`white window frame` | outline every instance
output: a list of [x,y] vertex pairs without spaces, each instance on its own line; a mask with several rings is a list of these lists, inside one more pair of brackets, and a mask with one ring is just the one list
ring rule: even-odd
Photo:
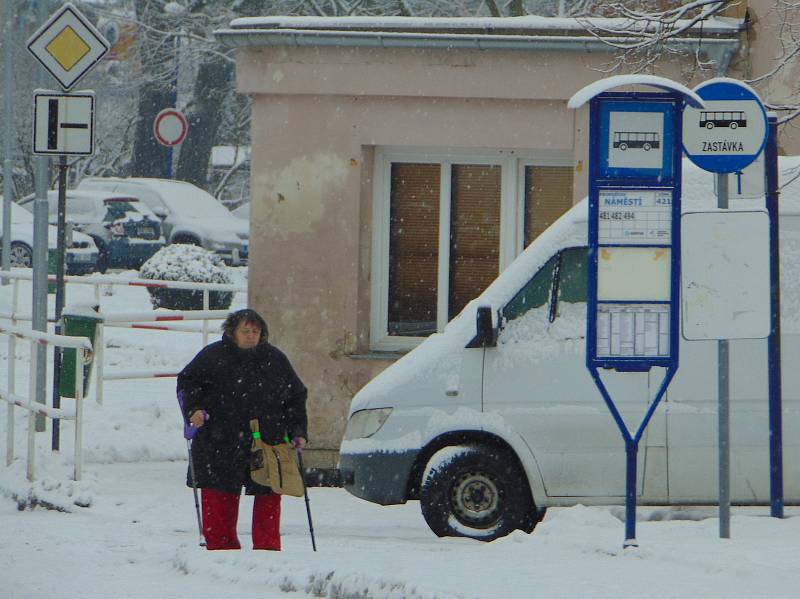
[[392,163],[430,163],[440,165],[439,261],[437,285],[437,331],[442,332],[447,323],[449,290],[451,195],[451,166],[465,164],[496,165],[501,167],[499,272],[503,271],[523,249],[524,235],[525,166],[572,166],[574,162],[571,150],[525,151],[499,149],[485,150],[377,147],[375,153],[373,188],[370,340],[370,349],[374,351],[409,351],[427,338],[388,335],[389,264],[391,168]]

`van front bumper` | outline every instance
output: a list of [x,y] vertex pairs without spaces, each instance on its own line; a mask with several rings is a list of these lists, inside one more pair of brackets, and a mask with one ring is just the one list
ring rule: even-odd
[[365,500],[383,505],[389,505],[405,503],[407,499],[408,480],[419,450],[409,450],[401,452],[378,452],[351,454],[340,454],[340,461],[339,468],[344,488],[352,494]]

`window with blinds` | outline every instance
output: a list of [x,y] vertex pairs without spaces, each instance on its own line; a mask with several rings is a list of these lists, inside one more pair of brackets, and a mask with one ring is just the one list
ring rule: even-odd
[[389,256],[373,265],[373,301],[378,302],[371,319],[371,346],[383,350],[410,349],[422,338],[434,333],[459,313],[493,281],[524,245],[529,244],[572,205],[572,166],[555,166],[571,163],[569,156],[544,156],[547,166],[535,164],[533,159],[500,151],[477,153],[461,160],[449,153],[427,153],[420,161],[412,151],[391,150],[379,155],[380,175],[376,180],[376,223],[380,223],[374,231],[375,256]]
[[469,301],[479,295],[499,274],[500,214],[501,188],[501,167],[494,165],[453,165],[451,172],[451,220],[448,321],[457,315]]
[[437,298],[439,227],[440,164],[393,163],[391,167],[389,264],[389,286],[388,331],[389,335],[414,336],[428,336],[437,330]]
[[524,224],[524,246],[526,247],[548,227],[572,206],[573,186],[573,168],[566,166],[525,166],[525,178],[524,191],[525,195]]

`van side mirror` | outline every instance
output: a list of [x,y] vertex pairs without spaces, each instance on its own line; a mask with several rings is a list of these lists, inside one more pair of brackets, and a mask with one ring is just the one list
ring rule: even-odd
[[162,220],[164,220],[167,216],[168,215],[166,209],[160,206],[155,206],[157,207],[152,208],[153,213]]
[[478,306],[476,316],[476,335],[467,346],[468,348],[479,347],[495,347],[497,339],[497,332],[493,325],[492,318],[492,308],[489,306]]

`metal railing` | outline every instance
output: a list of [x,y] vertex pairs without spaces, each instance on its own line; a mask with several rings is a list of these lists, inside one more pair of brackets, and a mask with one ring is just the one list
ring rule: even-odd
[[[74,480],[80,480],[82,467],[82,401],[84,393],[83,384],[83,366],[92,354],[92,343],[84,337],[74,337],[44,333],[12,326],[0,325],[0,334],[7,334],[9,343],[7,388],[5,393],[0,392],[0,398],[8,403],[7,422],[7,439],[6,462],[10,466],[15,456],[15,408],[19,407],[28,411],[27,452],[27,477],[29,481],[35,480],[35,437],[36,429],[35,416],[39,414],[52,419],[75,420],[74,465]],[[38,355],[36,344],[48,345],[75,349],[75,403],[73,409],[51,407],[33,401]],[[30,380],[27,397],[16,394],[16,339],[24,339],[30,342]]]

